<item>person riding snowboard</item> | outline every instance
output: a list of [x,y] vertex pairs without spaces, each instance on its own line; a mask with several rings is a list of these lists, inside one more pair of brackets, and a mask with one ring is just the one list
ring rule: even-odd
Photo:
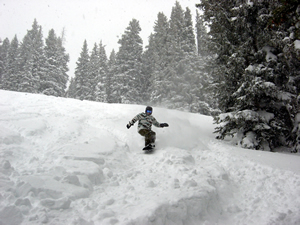
[[166,127],[170,126],[166,123],[159,123],[152,115],[153,110],[151,106],[147,106],[145,110],[145,114],[144,112],[140,113],[137,115],[126,125],[128,129],[132,126],[133,126],[136,121],[140,121],[138,123],[138,132],[140,135],[145,137],[145,148],[151,148],[155,147],[154,142],[155,144],[156,134],[155,132],[151,130],[152,124],[157,127]]

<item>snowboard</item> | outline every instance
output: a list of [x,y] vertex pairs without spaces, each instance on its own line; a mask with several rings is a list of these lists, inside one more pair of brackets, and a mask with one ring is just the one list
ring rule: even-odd
[[145,147],[144,146],[143,151],[145,151],[145,153],[149,153],[153,152],[153,151],[155,147],[155,145],[149,145]]

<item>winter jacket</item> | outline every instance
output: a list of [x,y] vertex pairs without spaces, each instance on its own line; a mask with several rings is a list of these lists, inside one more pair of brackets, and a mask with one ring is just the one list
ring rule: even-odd
[[143,129],[151,130],[152,124],[157,127],[160,127],[160,123],[151,115],[147,115],[147,114],[143,112],[135,116],[130,122],[131,126],[132,125],[137,121],[139,121],[138,124],[138,131],[142,130]]

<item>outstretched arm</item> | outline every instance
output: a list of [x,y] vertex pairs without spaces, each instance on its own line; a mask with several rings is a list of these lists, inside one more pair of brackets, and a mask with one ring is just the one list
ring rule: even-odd
[[170,126],[166,123],[159,123],[153,116],[153,125],[155,125],[157,127],[167,127]]
[[137,115],[130,121],[129,122],[126,126],[128,130],[131,126],[133,126],[136,121],[140,119],[140,114]]

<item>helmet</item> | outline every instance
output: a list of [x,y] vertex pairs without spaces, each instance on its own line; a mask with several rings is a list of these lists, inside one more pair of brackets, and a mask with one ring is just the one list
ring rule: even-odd
[[151,115],[153,110],[151,106],[147,106],[145,110],[145,112],[147,115]]

